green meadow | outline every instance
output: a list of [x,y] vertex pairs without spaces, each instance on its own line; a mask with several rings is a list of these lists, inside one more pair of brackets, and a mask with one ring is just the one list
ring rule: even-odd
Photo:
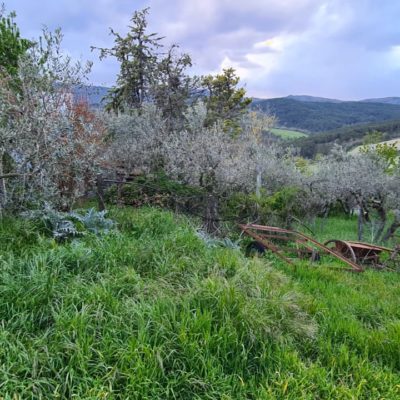
[[286,140],[295,139],[308,136],[306,133],[298,131],[285,129],[279,128],[272,128],[271,131],[273,134],[281,138]]

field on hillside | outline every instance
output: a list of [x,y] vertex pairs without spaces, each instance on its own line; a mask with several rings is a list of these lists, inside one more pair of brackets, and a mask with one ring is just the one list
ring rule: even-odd
[[[119,223],[118,229],[102,236],[88,235],[72,242],[58,243],[39,234],[33,223],[15,219],[5,219],[0,222],[0,383],[0,396],[5,399],[72,399],[384,399],[400,399],[400,274],[369,271],[361,275],[335,270],[329,259],[313,266],[301,261],[295,269],[269,256],[259,259],[247,259],[240,250],[217,247],[211,248],[196,234],[194,221],[167,212],[149,208],[111,210],[111,217]],[[314,225],[321,240],[345,232],[354,235],[353,221],[336,218]]]
[[272,128],[271,131],[273,134],[287,140],[291,139],[295,139],[308,136],[306,133],[298,131],[285,129],[281,128]]

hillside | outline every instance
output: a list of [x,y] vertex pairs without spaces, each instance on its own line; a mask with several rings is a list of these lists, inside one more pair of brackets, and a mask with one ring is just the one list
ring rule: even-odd
[[379,103],[389,104],[400,105],[400,97],[386,97],[384,98],[378,98],[366,99],[362,100],[362,102]]
[[74,88],[73,94],[76,100],[83,100],[88,102],[91,107],[96,108],[102,108],[102,101],[107,95],[110,89],[106,87],[100,86],[93,86],[81,85],[83,86],[78,86]]
[[304,102],[312,102],[335,103],[339,103],[343,102],[342,100],[327,98],[323,97],[319,97],[307,95],[290,95],[286,97],[286,98]]
[[[360,101],[346,101],[306,95],[290,95],[283,98],[264,99],[254,98],[251,108],[274,114],[278,117],[279,127],[284,128],[309,132],[314,133],[332,130],[349,125],[371,123],[396,119],[400,119],[400,98],[396,97],[392,97],[377,99],[367,99]],[[94,108],[100,108],[103,106],[102,101],[107,95],[110,89],[102,86],[84,86],[74,88],[74,95],[76,99],[80,99],[87,100],[90,106]]]
[[350,102],[346,101],[340,102],[320,101],[316,102],[308,101],[301,101],[286,97],[287,98],[279,98],[263,100],[258,100],[252,105],[253,109],[274,114],[278,118],[280,127],[293,128],[307,131],[314,133],[336,129],[347,125],[351,125],[363,123],[375,123],[389,120],[400,119],[400,105],[366,102]]
[[327,154],[335,143],[342,145],[348,150],[360,145],[363,143],[363,138],[370,132],[378,131],[383,133],[383,140],[387,141],[388,140],[400,137],[400,120],[394,120],[378,123],[360,124],[351,126],[347,126],[318,134],[310,135],[310,136],[291,141],[289,144],[294,146],[299,149],[302,156],[308,158],[312,158],[317,154]]

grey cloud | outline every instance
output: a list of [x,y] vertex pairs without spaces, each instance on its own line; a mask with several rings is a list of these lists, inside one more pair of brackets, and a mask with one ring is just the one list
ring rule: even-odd
[[[89,51],[91,45],[102,47],[112,45],[112,39],[109,35],[109,26],[124,33],[133,10],[151,6],[149,29],[166,36],[166,43],[179,43],[182,51],[191,53],[195,64],[194,73],[203,74],[219,69],[223,60],[227,58],[240,69],[250,71],[247,75],[247,87],[250,94],[261,96],[274,96],[300,93],[347,98],[399,95],[400,87],[397,76],[400,60],[390,60],[388,55],[393,46],[400,45],[400,25],[398,19],[400,12],[400,2],[392,0],[204,0],[143,0],[134,2],[127,0],[37,0],[14,0],[7,7],[16,10],[23,34],[29,37],[38,36],[43,23],[51,28],[61,26],[65,34],[64,45],[67,51],[75,57],[83,56],[96,62],[93,69],[92,80],[96,83],[109,84],[113,82],[118,71],[118,65],[112,60],[97,62],[97,55]],[[282,49],[265,46],[256,48],[254,43],[263,42],[274,37],[283,38],[284,44]],[[272,57],[274,64],[262,66],[262,62],[257,61],[261,56]]]

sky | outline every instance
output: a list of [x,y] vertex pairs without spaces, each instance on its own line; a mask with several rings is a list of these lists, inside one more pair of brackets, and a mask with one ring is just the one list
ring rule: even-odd
[[349,100],[377,97],[400,96],[400,0],[129,0],[3,0],[8,11],[14,10],[17,14],[17,22],[24,37],[37,39],[43,26],[53,29],[61,27],[64,34],[63,49],[74,58],[94,61],[90,79],[93,84],[109,86],[113,84],[118,71],[118,64],[112,59],[99,61],[98,54],[90,51],[90,46],[109,47],[114,43],[109,33],[110,26],[119,33],[126,33],[130,18],[135,10],[150,7],[149,32],[156,32],[164,36],[166,45],[177,43],[182,51],[191,54],[194,63],[193,74],[219,73],[223,68],[233,66],[250,96],[266,98],[301,94]]

